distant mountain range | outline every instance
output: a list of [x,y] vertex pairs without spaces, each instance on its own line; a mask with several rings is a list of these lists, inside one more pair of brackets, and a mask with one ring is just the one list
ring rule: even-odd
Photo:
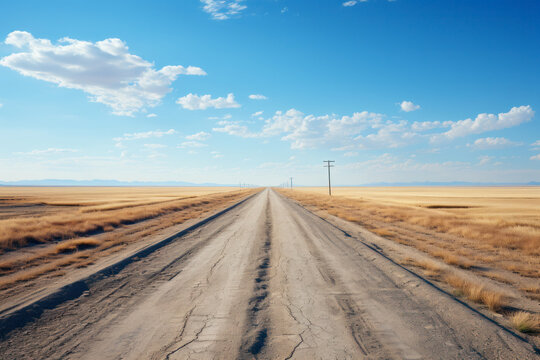
[[135,187],[142,186],[162,186],[166,187],[183,186],[194,186],[207,187],[230,186],[238,186],[238,184],[233,185],[229,184],[203,183],[194,183],[179,181],[148,182],[140,181],[129,181],[107,180],[102,180],[98,179],[92,180],[78,180],[56,179],[44,179],[42,180],[30,180],[8,181],[0,181],[0,186],[113,186],[131,186]]
[[[238,184],[197,183],[178,181],[147,182],[143,181],[129,181],[107,180],[96,179],[94,180],[79,180],[57,179],[45,179],[41,180],[0,181],[0,186],[109,186],[113,187],[116,186],[121,187],[130,186],[135,187],[154,186],[173,187],[177,186],[206,187],[231,187],[238,186]],[[382,182],[357,185],[334,185],[334,187],[360,186],[369,187],[415,186],[540,186],[540,182],[535,181],[524,183],[494,183],[472,182],[396,182],[394,183]],[[294,185],[300,187],[304,185]],[[325,186],[324,184],[318,186]]]

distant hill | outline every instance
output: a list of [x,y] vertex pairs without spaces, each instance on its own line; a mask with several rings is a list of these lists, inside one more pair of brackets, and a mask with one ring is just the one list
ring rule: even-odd
[[42,180],[31,180],[9,181],[0,181],[0,186],[113,186],[111,187],[118,186],[165,186],[167,187],[182,186],[216,187],[221,186],[236,186],[238,185],[209,183],[194,183],[179,181],[150,182],[138,181],[99,180],[101,179],[89,180],[78,180],[56,179],[44,179]]
[[357,185],[336,185],[336,187],[358,186],[375,187],[382,187],[405,186],[466,186],[540,186],[540,182],[532,181],[525,183],[496,183],[474,182],[402,182],[390,183],[386,182],[372,183]]

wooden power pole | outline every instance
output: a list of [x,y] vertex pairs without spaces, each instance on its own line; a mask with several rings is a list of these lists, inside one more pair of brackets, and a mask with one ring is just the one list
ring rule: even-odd
[[328,160],[325,161],[322,161],[326,163],[327,164],[323,166],[328,168],[328,184],[329,196],[331,196],[331,183],[330,168],[335,166],[330,163],[334,163],[336,161]]

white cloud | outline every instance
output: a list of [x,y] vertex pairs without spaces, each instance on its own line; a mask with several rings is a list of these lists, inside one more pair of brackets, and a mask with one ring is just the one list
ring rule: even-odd
[[[240,122],[234,121],[220,121],[213,131],[246,138],[263,138],[278,137],[282,140],[290,143],[292,149],[306,149],[326,146],[335,151],[352,152],[362,149],[374,149],[395,148],[405,146],[424,141],[444,138],[448,138],[447,134],[457,127],[461,122],[448,121],[442,122],[416,122],[412,124],[404,120],[396,119],[389,120],[382,114],[365,111],[355,113],[349,116],[339,116],[335,114],[317,115],[307,115],[295,109],[290,109],[284,112],[278,111],[271,117],[266,119],[263,126],[258,130],[252,130]],[[526,118],[521,111],[516,111],[514,107],[509,113],[499,114],[500,122],[494,125],[496,127],[517,125]],[[479,147],[515,145],[520,145],[498,138],[488,138],[478,141],[475,145]],[[420,132],[438,128],[450,128],[449,131],[424,135]],[[532,112],[530,107],[524,107]]]
[[414,122],[411,127],[412,130],[415,131],[421,132],[430,130],[438,128],[445,128],[449,127],[454,123],[451,121],[447,121],[443,122],[437,121],[426,121],[424,122]]
[[155,149],[164,148],[167,146],[163,144],[159,144],[153,143],[151,144],[144,144],[144,147],[151,149]]
[[540,146],[540,140],[538,140],[536,141],[530,145],[534,147],[535,146]]
[[354,6],[359,3],[362,2],[366,2],[369,0],[352,0],[344,2],[341,4],[345,7],[350,7]]
[[153,113],[151,113],[145,116],[148,118],[152,118],[157,117],[157,114]]
[[343,154],[346,157],[354,157],[359,155],[359,153],[357,152],[347,152]]
[[211,136],[209,133],[202,131],[195,134],[190,135],[186,136],[186,139],[191,140],[202,141],[206,140]]
[[4,107],[3,106],[2,102],[1,104],[0,102],[0,108]]
[[520,143],[513,142],[503,137],[488,137],[486,138],[480,138],[476,140],[473,144],[468,144],[469,147],[473,147],[479,149],[495,149],[507,147],[517,145]]
[[167,131],[159,131],[161,130],[143,132],[133,133],[125,133],[122,137],[118,137],[112,139],[117,142],[118,142],[134,140],[150,138],[159,138],[164,136],[165,135],[172,135],[177,133],[175,129],[170,129]]
[[247,6],[242,4],[244,0],[200,0],[204,5],[203,10],[211,15],[213,19],[220,20],[225,20],[230,18],[231,16],[238,15],[239,13],[247,8]]
[[185,141],[187,142],[183,142],[178,146],[181,148],[199,148],[208,146],[207,144],[197,141]]
[[265,96],[261,94],[251,94],[250,96],[249,94],[249,99],[256,100],[265,100],[269,99]]
[[260,134],[254,133],[250,131],[245,125],[240,125],[239,123],[230,121],[221,121],[217,124],[222,127],[216,127],[211,130],[216,132],[220,132],[235,136],[246,138],[251,138],[260,137]]
[[[512,127],[528,121],[532,119],[534,115],[534,112],[528,104],[527,106],[513,107],[508,113],[499,113],[499,115],[483,113],[478,115],[474,120],[470,119],[462,120],[456,122],[452,122],[450,130],[442,134],[442,136],[451,139],[466,136],[471,134],[475,134]],[[432,141],[440,140],[440,136],[433,136]]]
[[61,87],[81,90],[88,94],[91,101],[105,104],[112,109],[113,114],[131,116],[144,108],[157,106],[165,95],[172,90],[168,87],[180,75],[207,75],[200,67],[166,66],[158,70],[154,69],[154,65],[138,56],[129,53],[127,45],[121,39],[111,38],[93,43],[64,37],[54,44],[49,39],[36,39],[30,33],[22,31],[14,31],[7,36],[5,43],[20,48],[21,52],[12,54],[0,59],[0,65],[8,67],[26,76],[53,83]]
[[532,156],[531,155],[530,160],[540,160],[540,154],[538,154],[536,155]]
[[262,115],[263,113],[263,111],[258,111],[250,115],[253,117],[257,117]]
[[212,151],[211,153],[213,158],[222,158],[223,156],[220,152],[216,151]]
[[66,153],[72,153],[77,152],[79,151],[74,149],[58,148],[47,148],[49,149],[39,150],[34,150],[27,152],[18,152],[14,154],[21,155],[26,155],[35,156],[51,154]]
[[402,111],[409,112],[414,111],[420,109],[420,106],[413,103],[414,102],[408,101],[402,101],[400,105]]
[[479,157],[479,161],[478,165],[480,166],[488,164],[494,158],[490,156],[485,155],[487,156],[481,156]]
[[235,94],[229,93],[226,98],[222,97],[219,97],[213,100],[210,94],[200,96],[192,93],[178,99],[176,103],[181,105],[184,109],[193,110],[204,110],[208,108],[214,108],[218,109],[229,108],[237,108],[241,105],[235,102],[234,95]]

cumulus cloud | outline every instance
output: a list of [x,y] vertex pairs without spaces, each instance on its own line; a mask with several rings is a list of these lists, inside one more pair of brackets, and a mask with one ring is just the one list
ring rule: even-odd
[[400,105],[402,111],[409,112],[414,111],[420,109],[420,106],[413,103],[414,102],[408,101],[402,101]]
[[258,111],[254,113],[250,116],[254,117],[257,117],[262,115],[263,113],[263,111]]
[[261,94],[251,94],[250,96],[249,94],[249,99],[256,100],[264,100],[268,99],[267,97]]
[[218,20],[224,20],[228,19],[232,16],[237,15],[247,8],[247,6],[242,4],[244,0],[200,0],[204,5],[203,10],[211,15],[213,19]]
[[[308,115],[294,108],[286,111],[276,111],[273,116],[264,120],[263,126],[255,131],[241,122],[235,121],[220,121],[213,131],[246,138],[263,138],[278,137],[283,141],[288,141],[292,149],[306,149],[326,146],[335,151],[352,152],[362,149],[374,149],[395,148],[435,139],[446,138],[453,138],[449,133],[462,125],[462,121],[428,122],[416,122],[412,124],[404,120],[387,119],[385,115],[366,111],[356,112],[351,115],[339,116],[335,114],[318,115]],[[507,113],[499,114],[495,123],[488,126],[481,127],[484,131],[517,125],[532,116],[530,107],[522,107],[525,109],[514,108]],[[520,145],[503,138],[483,138],[475,141],[471,146],[482,148],[491,148],[515,145]],[[439,128],[451,128],[447,131],[427,134],[421,132]]]
[[193,110],[204,110],[208,108],[214,108],[218,109],[229,108],[237,108],[242,106],[236,102],[234,98],[234,94],[230,93],[225,97],[220,97],[212,99],[211,95],[204,95],[200,96],[192,93],[178,99],[176,103],[181,105],[184,109]]
[[113,114],[132,116],[137,112],[147,107],[153,107],[159,104],[162,98],[171,90],[170,85],[180,75],[207,75],[200,67],[166,66],[156,71],[153,64],[135,55],[129,53],[127,45],[119,38],[109,38],[95,43],[73,39],[66,37],[61,39],[55,44],[49,40],[35,38],[27,31],[14,31],[7,36],[5,43],[21,49],[21,52],[12,54],[0,59],[0,65],[10,68],[26,76],[53,83],[61,87],[81,90],[88,94],[91,101],[103,103],[112,109]]
[[451,121],[447,121],[443,122],[437,121],[427,121],[423,122],[415,122],[411,125],[411,129],[414,131],[422,132],[438,128],[445,128],[449,127],[454,123]]
[[157,117],[157,114],[153,113],[151,113],[145,116],[148,118],[152,118]]
[[[441,135],[444,137],[450,139],[466,136],[471,134],[475,134],[512,127],[528,121],[532,119],[534,115],[534,111],[528,104],[527,106],[513,107],[508,113],[499,113],[499,115],[483,113],[478,115],[474,120],[469,118],[469,119],[452,122],[449,130]],[[431,140],[436,140],[440,139],[440,136],[434,136]]]
[[475,140],[473,144],[468,144],[469,147],[473,147],[479,149],[497,149],[512,146],[519,145],[519,143],[513,142],[503,137],[489,137],[485,138],[480,138]]
[[534,155],[530,157],[530,160],[540,160],[540,154],[536,154],[538,155]]
[[535,142],[530,145],[534,147],[536,146],[540,146],[540,140],[539,140],[535,141]]
[[186,136],[186,139],[191,140],[202,141],[206,140],[211,136],[209,133],[202,131],[195,134],[190,135]]
[[159,130],[143,132],[133,133],[125,133],[122,137],[118,137],[112,139],[117,142],[136,140],[150,138],[158,138],[162,137],[166,135],[172,135],[177,133],[175,129],[170,129],[166,131],[161,131]]

